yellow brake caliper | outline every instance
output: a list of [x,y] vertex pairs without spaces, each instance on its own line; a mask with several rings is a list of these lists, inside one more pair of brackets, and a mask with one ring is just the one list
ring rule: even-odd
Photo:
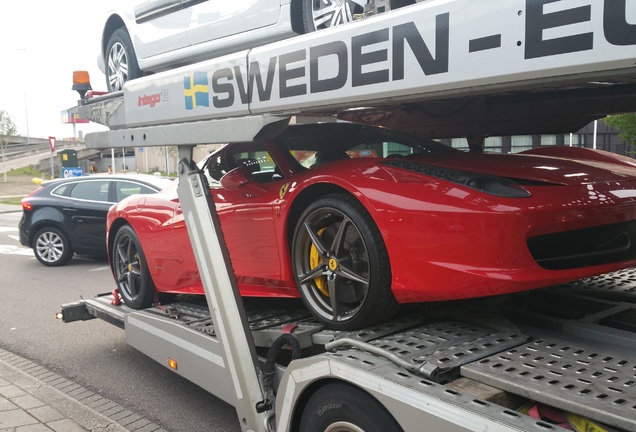
[[[321,265],[323,265],[323,260],[313,242],[310,249],[309,259],[310,263],[310,269],[312,270]],[[326,276],[319,276],[314,279],[315,284],[319,291],[325,296],[329,297],[327,285]],[[316,233],[321,237],[326,228],[322,228]]]

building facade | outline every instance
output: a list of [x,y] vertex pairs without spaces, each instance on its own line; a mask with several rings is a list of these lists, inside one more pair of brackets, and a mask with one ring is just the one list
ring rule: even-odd
[[[632,157],[635,149],[619,136],[619,131],[606,125],[602,120],[589,124],[575,133],[567,134],[526,135],[508,136],[497,136],[485,138],[484,151],[502,153],[514,153],[542,146],[574,146],[590,148],[594,148]],[[463,150],[468,150],[467,140],[462,138],[441,141]]]

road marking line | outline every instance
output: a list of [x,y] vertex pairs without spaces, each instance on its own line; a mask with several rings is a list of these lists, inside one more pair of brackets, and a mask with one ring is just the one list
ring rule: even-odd
[[91,272],[98,271],[108,270],[111,268],[108,266],[101,266],[103,267],[99,267],[92,269],[88,270]]
[[11,245],[0,245],[0,254],[4,254],[25,255],[32,255],[33,253],[32,249]]

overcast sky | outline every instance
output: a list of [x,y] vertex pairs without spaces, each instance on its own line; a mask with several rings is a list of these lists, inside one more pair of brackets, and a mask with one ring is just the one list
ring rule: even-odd
[[[105,77],[97,68],[98,42],[103,13],[109,8],[109,1],[63,0],[48,1],[36,0],[22,0],[18,2],[3,2],[0,11],[0,109],[8,112],[16,125],[19,135],[45,138],[51,136],[61,139],[73,136],[73,126],[61,123],[61,111],[76,105],[78,97],[76,92],[71,90],[73,70],[89,70],[94,90],[105,90]],[[77,130],[85,133],[104,128],[97,125],[77,124]]]

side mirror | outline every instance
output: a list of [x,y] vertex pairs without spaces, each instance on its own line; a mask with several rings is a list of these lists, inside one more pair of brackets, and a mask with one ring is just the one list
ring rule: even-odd
[[229,190],[234,190],[243,189],[247,192],[253,194],[261,194],[267,191],[266,189],[258,183],[254,182],[251,176],[251,171],[249,167],[245,166],[240,166],[231,170],[220,179],[220,183],[223,188]]
[[231,170],[227,173],[221,177],[220,182],[222,187],[229,190],[236,190],[243,185],[248,183],[252,181],[249,177],[249,170],[244,166],[240,166]]

